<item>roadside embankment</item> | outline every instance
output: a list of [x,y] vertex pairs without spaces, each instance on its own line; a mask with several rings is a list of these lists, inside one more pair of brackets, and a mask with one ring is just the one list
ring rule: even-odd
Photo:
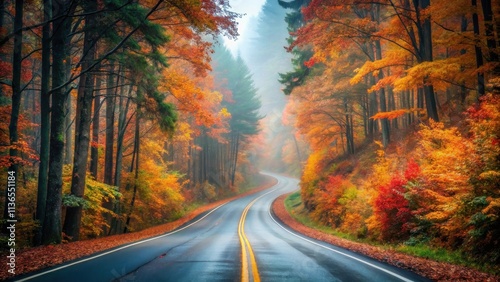
[[366,244],[351,241],[328,234],[322,232],[304,225],[300,223],[292,217],[285,207],[284,201],[289,194],[278,197],[272,205],[272,213],[283,223],[297,232],[312,238],[365,255],[401,268],[407,269],[433,280],[438,281],[500,281],[500,277],[495,276],[462,266],[439,262],[412,256]]

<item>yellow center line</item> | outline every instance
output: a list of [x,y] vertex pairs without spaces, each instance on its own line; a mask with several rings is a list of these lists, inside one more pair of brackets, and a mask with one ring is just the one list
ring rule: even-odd
[[244,225],[246,217],[250,208],[260,197],[255,199],[250,203],[246,207],[243,212],[239,222],[238,231],[242,252],[242,258],[241,256],[242,264],[242,269],[241,282],[248,282],[250,278],[248,268],[247,250],[250,257],[250,261],[251,265],[253,281],[260,281],[260,277],[254,253],[248,239],[245,234],[244,229]]

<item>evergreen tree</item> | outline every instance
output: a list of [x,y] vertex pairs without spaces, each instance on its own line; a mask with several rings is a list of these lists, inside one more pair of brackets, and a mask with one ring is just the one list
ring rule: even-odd
[[241,44],[241,55],[247,63],[250,70],[252,72],[255,84],[258,85],[258,93],[262,101],[262,112],[268,114],[272,112],[280,116],[285,104],[285,97],[283,97],[281,90],[281,85],[278,80],[280,72],[285,72],[291,69],[291,55],[283,48],[288,45],[287,40],[288,35],[287,26],[285,20],[286,10],[280,7],[277,1],[273,0],[267,0],[263,6],[256,20],[257,22],[254,30],[255,35],[247,37],[246,41]]
[[231,114],[230,127],[231,133],[246,136],[257,134],[259,130],[258,125],[260,119],[259,110],[261,106],[261,102],[257,95],[257,89],[254,85],[253,79],[250,70],[241,57],[233,58],[229,50],[223,46],[218,46],[215,51],[215,55],[213,59],[215,65],[214,69],[216,80],[220,82],[227,83],[226,87],[232,92],[232,101],[225,101],[224,105]]
[[241,57],[234,58],[228,49],[223,46],[217,46],[213,57],[214,73],[216,81],[231,91],[232,96],[230,101],[225,101],[224,105],[231,114],[230,125],[230,132],[228,138],[230,144],[228,164],[229,166],[229,179],[234,186],[236,168],[240,146],[240,141],[245,141],[246,137],[259,133],[259,121],[262,117],[259,114],[261,103],[257,95],[257,90],[255,86],[249,69]]
[[[285,73],[279,73],[280,77],[279,81],[284,87],[283,92],[287,95],[291,94],[294,88],[303,84],[310,71],[310,69],[303,64],[313,56],[312,50],[308,49],[302,49],[294,48],[291,50],[287,50],[293,54],[292,64],[294,69],[292,71]],[[279,0],[279,5],[286,9],[291,9],[292,11],[286,15],[285,20],[288,25],[288,30],[290,33],[294,32],[304,24],[301,8],[309,3],[309,0],[294,0],[290,2],[287,2]],[[294,38],[291,34],[288,40],[289,46],[294,40]]]

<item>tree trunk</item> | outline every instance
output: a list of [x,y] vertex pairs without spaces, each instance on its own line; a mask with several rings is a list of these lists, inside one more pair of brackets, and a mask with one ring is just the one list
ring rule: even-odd
[[234,186],[235,180],[235,176],[238,158],[239,142],[240,136],[239,132],[236,132],[235,134],[234,149],[233,164],[231,174],[231,185]]
[[[116,99],[115,97],[116,93],[113,93],[113,89],[115,86],[114,75],[109,74],[108,79],[107,86],[108,92],[106,96],[106,129],[105,152],[104,175],[104,183],[111,185],[113,184],[113,164],[114,134],[115,112],[115,103]],[[111,73],[113,72],[113,68],[111,66]]]
[[[381,120],[382,134],[382,142],[384,147],[387,147],[390,141],[390,132],[389,121],[385,118]],[[380,104],[380,111],[383,112],[387,112],[387,106],[385,88],[381,88],[379,92]],[[382,54],[380,41],[377,40],[375,43],[376,52],[376,56],[378,60],[382,60]],[[381,69],[378,74],[378,80],[379,80],[383,79],[384,75],[383,71]]]
[[[378,133],[378,129],[377,122],[373,119],[371,117],[378,113],[378,102],[377,95],[376,91],[373,92],[368,94],[369,96],[369,105],[368,112],[369,116],[368,123],[368,132],[369,140],[373,140],[374,134]],[[370,56],[374,61],[375,59],[374,47],[372,43],[371,42],[370,45],[368,49]],[[369,85],[370,87],[375,85],[376,81],[374,76],[370,76],[369,81],[370,81]]]
[[62,173],[64,146],[64,122],[65,118],[64,113],[67,98],[69,94],[69,90],[60,86],[65,84],[67,75],[66,70],[65,61],[69,59],[69,34],[71,30],[71,19],[65,15],[70,15],[69,9],[71,0],[66,0],[52,6],[53,10],[53,15],[55,19],[53,23],[54,31],[57,27],[58,32],[54,33],[52,39],[53,46],[52,51],[53,55],[52,70],[52,85],[53,89],[52,96],[50,142],[49,167],[47,189],[47,196],[46,207],[42,238],[42,244],[61,243],[61,238]]
[[[72,100],[73,100],[71,95],[68,95],[64,114],[65,115],[64,126],[65,130],[64,130],[66,146],[65,145],[64,158],[64,164],[68,165],[72,164],[73,158],[73,146],[72,148],[73,140],[73,134],[72,129],[73,125],[72,112]],[[67,67],[68,64],[66,64],[66,73],[67,73],[72,69]]]
[[[467,91],[466,89],[465,82],[461,82],[460,87],[460,100],[459,102],[461,106],[460,110],[463,111],[465,108],[465,103],[467,95]],[[461,19],[461,31],[462,33],[467,31],[468,21],[464,14]],[[460,52],[461,56],[462,55],[466,54],[466,49],[461,49]],[[461,71],[465,71],[465,67],[463,66],[461,66]]]
[[130,225],[131,217],[133,211],[138,188],[137,185],[138,178],[139,174],[139,164],[140,142],[140,120],[139,116],[140,114],[139,107],[137,110],[135,130],[134,148],[135,156],[135,178],[132,198],[126,220],[125,226],[123,232],[123,233],[127,233]]
[[[6,4],[4,0],[0,0],[0,29],[4,30],[5,33],[9,32],[6,29],[4,19],[5,19],[6,9]],[[4,62],[7,61],[7,57],[4,51],[2,50],[0,50],[0,61]],[[3,97],[4,95],[3,91],[3,87],[0,87],[0,97]]]
[[[14,176],[19,180],[19,167],[18,163],[19,153],[16,147],[19,140],[18,128],[18,124],[21,102],[21,78],[22,46],[22,33],[21,29],[23,24],[23,0],[16,0],[15,5],[15,9],[14,30],[17,31],[14,37],[14,46],[12,66],[12,106],[11,117],[9,125],[9,129],[10,147],[9,151],[10,161],[9,172],[13,172]],[[8,206],[9,190],[5,189],[4,219],[15,219],[9,217]]]
[[[479,38],[479,18],[477,14],[477,0],[472,0],[472,6],[476,9],[472,14],[472,24],[474,28],[474,35],[476,38],[476,42],[474,46],[474,50],[476,51],[476,65],[478,69],[484,65],[483,58],[483,52],[481,49],[481,42]],[[479,102],[479,98],[485,94],[484,83],[484,73],[478,71],[477,76],[477,99]]]
[[[122,92],[120,98],[118,120],[118,129],[116,143],[116,154],[115,171],[114,184],[120,191],[121,179],[122,175],[123,151],[123,140],[125,136],[125,132],[128,125],[127,116],[132,94],[133,87],[131,85],[129,88],[127,101],[123,107],[123,102],[125,99]],[[109,230],[109,235],[117,233],[122,229],[123,222],[117,218],[113,218],[111,221],[111,226]],[[114,212],[119,215],[121,213],[122,207],[120,201],[116,201],[113,206]]]
[[[432,33],[430,17],[429,19],[428,17],[424,19],[421,30],[422,30],[420,39],[422,43],[423,61],[427,61],[429,62],[433,61],[432,42]],[[428,117],[432,119],[437,122],[439,121],[436,99],[432,83],[429,83],[427,78],[424,78],[424,90],[425,100]],[[426,9],[430,4],[430,0],[420,0],[421,5],[420,10]]]
[[[369,138],[368,129],[368,124],[370,119],[369,116],[368,112],[369,106],[369,99],[368,97],[369,93],[364,93],[362,97],[362,111],[363,123],[364,135],[367,140]],[[365,84],[368,85],[368,78],[365,78]]]
[[[396,110],[396,102],[394,92],[392,87],[390,86],[387,87],[388,103],[389,111],[393,111]],[[398,129],[398,118],[394,118],[392,121],[392,123],[391,127],[395,129]],[[390,75],[390,70],[388,70],[388,75]]]
[[[49,93],[50,81],[50,66],[51,62],[50,53],[50,30],[51,32],[50,24],[46,23],[42,29],[42,64],[41,83],[40,106],[40,154],[39,173],[37,191],[37,202],[36,219],[40,226],[35,233],[34,244],[36,245],[40,245],[42,236],[41,228],[44,224],[47,193],[47,178],[49,157],[50,125],[50,97]],[[44,0],[44,21],[47,22],[51,20],[52,10],[52,0]]]
[[349,107],[347,98],[344,98],[345,121],[345,131],[347,148],[347,152],[351,155],[355,153],[354,142],[352,123],[352,112],[350,108]]
[[129,89],[128,97],[124,107],[122,107],[124,98],[120,96],[118,129],[116,147],[117,145],[116,157],[115,170],[114,185],[120,188],[121,182],[121,177],[123,154],[123,143],[126,130],[127,126],[128,126],[127,117],[129,107],[133,88],[132,85]]
[[99,133],[100,128],[99,123],[100,113],[101,101],[98,90],[100,87],[100,79],[96,78],[96,94],[94,98],[93,107],[92,130],[92,138],[91,153],[90,160],[91,158],[90,167],[90,172],[93,178],[98,180],[98,161],[99,155],[98,151]]
[[[113,71],[113,67],[110,67],[110,75],[108,76],[106,102],[106,122],[105,151],[104,174],[104,183],[109,185],[113,185],[113,163],[114,141],[115,109],[116,93],[112,93],[115,86]],[[113,210],[113,201],[104,200],[103,205],[104,209]],[[105,217],[105,221],[111,224],[112,218],[107,212],[104,216]],[[103,229],[103,234],[108,234],[111,230],[105,226]],[[115,83],[118,84],[118,81]]]
[[[85,187],[90,138],[90,132],[92,101],[94,86],[94,75],[90,72],[81,74],[78,93],[76,117],[75,142],[74,159],[71,188],[71,194],[79,198],[83,198]],[[93,14],[97,9],[97,2],[89,1],[84,7],[85,12],[90,13],[85,17],[86,25],[83,53],[85,57],[83,58],[82,69],[88,69],[92,64],[94,60],[96,51],[94,31],[95,21],[95,14]],[[79,240],[82,212],[82,206],[78,205],[73,207],[67,207],[65,220],[63,228],[63,232],[68,236],[70,241],[75,241]]]
[[[485,30],[486,39],[487,45],[489,52],[489,56],[488,61],[491,62],[499,63],[499,59],[498,55],[496,51],[497,44],[496,43],[494,30],[493,17],[492,5],[491,0],[481,0],[481,4],[483,13]],[[500,75],[500,66],[496,65],[494,69],[494,75],[496,76]]]

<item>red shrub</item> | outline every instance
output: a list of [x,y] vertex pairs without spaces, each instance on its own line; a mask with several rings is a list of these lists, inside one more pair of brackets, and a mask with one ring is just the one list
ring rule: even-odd
[[397,176],[396,176],[391,179],[390,184],[379,187],[379,193],[375,203],[375,211],[379,220],[380,220],[382,227],[382,237],[387,240],[402,239],[406,239],[409,234],[407,226],[406,226],[412,216],[409,207],[409,202],[404,196],[406,190],[404,186],[407,184],[407,180]]

